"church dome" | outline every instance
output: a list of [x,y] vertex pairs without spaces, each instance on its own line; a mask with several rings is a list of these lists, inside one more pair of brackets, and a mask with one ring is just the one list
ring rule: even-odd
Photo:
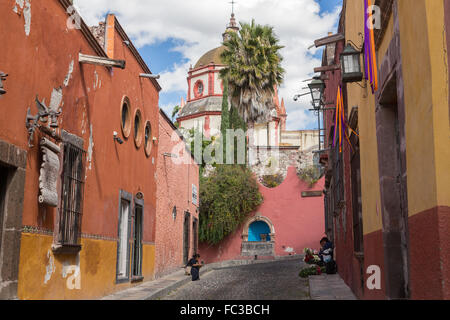
[[206,66],[212,63],[219,65],[224,64],[221,60],[220,56],[225,49],[225,46],[221,46],[219,47],[209,51],[206,53],[199,59],[194,68],[196,69],[202,66]]

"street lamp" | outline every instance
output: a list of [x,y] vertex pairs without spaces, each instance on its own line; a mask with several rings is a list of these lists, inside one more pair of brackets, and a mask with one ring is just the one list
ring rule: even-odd
[[322,104],[322,99],[325,88],[325,84],[320,78],[316,77],[308,86],[311,92],[312,100],[312,104],[315,110],[319,110]]
[[363,78],[363,74],[361,70],[360,58],[361,52],[357,51],[349,42],[340,56],[342,73],[342,81],[346,83],[351,82],[360,82]]
[[321,119],[320,114],[321,108],[323,105],[323,96],[325,88],[325,82],[318,77],[314,77],[311,83],[308,84],[311,93],[312,99],[313,110],[317,114],[318,118],[319,141],[319,151],[321,148],[321,140],[322,136],[321,131]]
[[7,76],[9,75],[5,73],[1,71],[0,71],[0,95],[6,94],[6,90],[4,89],[2,81],[5,81]]

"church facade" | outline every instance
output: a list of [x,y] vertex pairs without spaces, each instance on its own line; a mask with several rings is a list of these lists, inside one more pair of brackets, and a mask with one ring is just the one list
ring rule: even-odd
[[[287,119],[287,114],[284,99],[279,97],[278,88],[275,86],[271,121],[263,124],[256,124],[251,132],[253,138],[250,144],[250,165],[258,175],[266,173],[264,168],[270,163],[276,163],[277,167],[275,171],[271,169],[271,173],[276,172],[286,176],[287,168],[291,165],[304,167],[313,165],[313,156],[312,151],[318,149],[319,139],[319,131],[313,130],[288,131],[286,127]],[[220,58],[225,49],[223,45],[209,51],[202,56],[194,66],[189,69],[187,79],[188,87],[186,103],[182,97],[177,121],[181,130],[189,130],[194,129],[202,132],[207,139],[220,136],[223,92],[224,87],[220,72],[225,66]],[[236,32],[240,31],[233,13],[223,36],[224,42],[228,31]],[[275,157],[278,161],[270,161]]]

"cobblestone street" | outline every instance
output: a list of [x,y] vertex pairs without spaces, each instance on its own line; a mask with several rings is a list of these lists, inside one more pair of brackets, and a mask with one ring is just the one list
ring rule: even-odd
[[309,290],[308,279],[303,279],[298,276],[300,269],[305,265],[300,259],[294,260],[280,261],[220,269],[201,275],[200,281],[190,282],[163,298],[162,300],[302,300],[309,299]]

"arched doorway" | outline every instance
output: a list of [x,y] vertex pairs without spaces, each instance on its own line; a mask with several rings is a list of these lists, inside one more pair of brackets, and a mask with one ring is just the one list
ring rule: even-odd
[[248,241],[251,242],[262,242],[271,241],[271,237],[270,236],[271,232],[270,228],[266,222],[262,221],[254,221],[254,222],[250,224],[248,232]]
[[257,258],[257,256],[275,256],[275,230],[273,225],[271,221],[266,217],[258,215],[257,216],[250,218],[244,226],[242,237],[242,245],[241,256],[251,256]]

